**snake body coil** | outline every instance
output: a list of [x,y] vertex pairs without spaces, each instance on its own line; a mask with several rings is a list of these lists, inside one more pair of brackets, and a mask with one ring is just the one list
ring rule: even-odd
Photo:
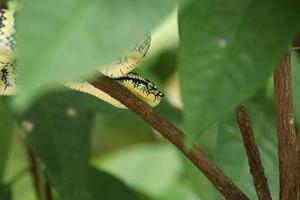
[[[129,90],[138,97],[147,103],[152,106],[158,105],[163,95],[151,81],[135,73],[130,72],[135,69],[137,65],[146,55],[151,43],[151,37],[147,36],[143,41],[132,48],[128,55],[109,65],[104,68],[99,68],[99,71],[104,75],[113,78]],[[14,12],[2,9],[0,11],[0,95],[12,95],[16,93],[17,77],[17,73],[15,61],[15,55],[16,45],[14,23]],[[119,108],[126,108],[126,107],[106,93],[85,81],[72,81],[74,82],[65,83],[66,86],[72,89],[92,95]]]
[[16,66],[14,61],[15,59],[15,46],[16,48],[15,36],[14,21],[13,12],[7,10],[1,9],[0,12],[0,95],[10,95],[15,94],[16,90],[16,79],[17,81]]

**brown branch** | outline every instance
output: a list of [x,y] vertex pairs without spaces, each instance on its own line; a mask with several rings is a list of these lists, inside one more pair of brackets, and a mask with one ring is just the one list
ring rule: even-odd
[[275,90],[276,112],[276,120],[278,143],[279,169],[280,173],[280,200],[293,199],[289,195],[293,195],[290,191],[289,185],[289,181],[287,177],[288,173],[293,173],[295,176],[295,171],[291,171],[290,166],[292,158],[291,154],[295,140],[296,135],[295,132],[293,109],[291,78],[290,54],[287,54],[284,58],[280,64],[276,69],[274,73],[274,86]]
[[[294,156],[295,161],[294,165],[296,174],[294,182],[294,185],[291,186],[291,189],[292,191],[296,190],[297,196],[298,194],[297,199],[300,199],[300,136],[299,127],[296,126],[297,136],[295,144]],[[293,47],[300,47],[300,31],[295,38],[293,42]],[[300,55],[300,49],[297,49],[296,51],[298,55],[299,57]],[[292,178],[293,174],[289,174],[288,178]]]
[[50,181],[46,181],[45,185],[46,199],[49,200],[53,200],[52,192],[50,183],[48,182]]
[[119,101],[139,116],[155,129],[159,132],[168,140],[176,146],[178,150],[180,150],[197,168],[201,170],[212,183],[219,192],[222,193],[225,198],[229,200],[246,200],[248,199],[245,194],[242,193],[238,187],[234,185],[232,181],[216,166],[214,162],[209,159],[198,147],[194,146],[191,150],[187,150],[184,146],[183,142],[184,138],[183,133],[166,119],[156,112],[151,107],[140,100],[134,95],[113,80],[107,77],[99,77],[95,82],[91,83],[96,87],[107,93],[111,96]]
[[250,168],[250,172],[251,172],[254,184],[259,200],[272,200],[268,185],[263,166],[261,160],[258,148],[256,144],[255,139],[252,128],[252,125],[249,117],[244,107],[243,106],[239,106],[236,110],[236,116],[242,137],[244,145],[247,155]]
[[33,182],[36,193],[37,199],[40,200],[51,200],[53,199],[52,196],[51,186],[50,186],[49,182],[44,180],[44,174],[41,170],[40,164],[36,158],[36,157],[32,150],[28,147],[27,148],[27,152],[30,165],[31,175],[32,173]]
[[296,139],[293,150],[291,154],[290,167],[289,173],[287,175],[287,186],[290,196],[286,196],[285,199],[300,199],[300,135],[298,134],[296,138]]
[[28,148],[27,149],[28,158],[30,165],[30,169],[32,176],[34,187],[36,192],[37,198],[38,199],[40,200],[41,198],[40,181],[39,177],[37,161],[33,152]]
[[[300,133],[298,134],[297,135],[296,141],[294,147],[295,148],[294,150],[295,166],[294,164],[295,168],[296,175],[295,178],[295,187],[297,195],[297,199],[300,199]],[[292,189],[293,191],[293,188]]]

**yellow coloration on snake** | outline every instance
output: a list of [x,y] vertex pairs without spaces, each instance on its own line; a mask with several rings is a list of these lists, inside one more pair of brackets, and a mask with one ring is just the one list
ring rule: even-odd
[[[132,72],[145,56],[147,53],[151,43],[151,37],[147,36],[143,41],[135,45],[130,51],[127,56],[123,57],[109,65],[98,69],[103,74],[116,80],[134,94],[151,106],[155,106],[158,105],[163,95],[152,82],[144,78],[137,74]],[[14,12],[2,9],[0,11],[0,85],[0,95],[12,95],[16,93],[17,77],[15,62],[15,57],[16,45],[14,23]],[[118,108],[127,108],[122,104],[113,98],[108,94],[97,88],[85,81],[80,80],[67,83],[65,83],[66,86],[72,89],[92,95]]]
[[103,74],[112,78],[117,78],[122,77],[126,75],[133,70],[134,70],[137,65],[146,55],[149,49],[151,42],[151,37],[147,36],[142,42],[138,44],[131,50],[127,56],[119,58],[119,60],[99,70]]
[[2,9],[0,11],[0,95],[11,95],[16,93],[16,83],[17,78],[15,62],[14,63],[15,57],[15,48],[16,44],[15,40],[15,36],[14,21],[13,12]]
[[157,89],[156,85],[149,80],[144,78],[139,75],[135,73],[130,73],[125,76],[116,79],[117,81],[127,88],[134,94],[145,101],[146,103],[147,101],[149,105],[153,107],[158,105],[159,104],[161,99],[164,95],[162,92]]

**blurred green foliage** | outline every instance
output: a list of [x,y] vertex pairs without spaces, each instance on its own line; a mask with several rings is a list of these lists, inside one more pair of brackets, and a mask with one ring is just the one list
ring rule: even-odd
[[8,200],[12,200],[12,195],[11,190],[9,185],[0,185],[0,199]]
[[[19,45],[20,51],[20,65],[25,66],[20,69],[19,75],[22,80],[22,89],[16,100],[20,106],[28,104],[28,98],[36,97],[38,93],[46,89],[50,86],[57,85],[57,82],[69,81],[89,75],[97,68],[103,67],[104,64],[110,63],[112,59],[124,54],[128,48],[141,39],[148,33],[176,7],[177,0],[167,0],[163,1],[157,0],[148,1],[142,0],[112,0],[108,1],[104,0],[90,0],[86,1],[76,0],[31,0],[24,3],[18,14],[17,27]],[[43,76],[47,70],[47,76]]]
[[0,127],[1,138],[0,143],[0,183],[2,182],[5,165],[6,160],[9,153],[9,149],[11,141],[13,128],[13,121],[8,109],[8,107],[4,100],[5,99],[0,99],[0,120],[1,118]]
[[[112,107],[91,96],[72,91],[52,91],[61,83],[68,80],[93,74],[93,70],[120,55],[146,33],[153,32],[153,41],[150,51],[145,60],[137,70],[142,74],[157,83],[167,94],[157,110],[177,126],[183,129],[190,141],[197,143],[251,199],[256,199],[255,193],[240,135],[233,113],[234,107],[244,102],[252,120],[255,134],[274,200],[278,199],[278,170],[273,93],[271,75],[272,71],[291,44],[294,35],[299,29],[300,6],[293,0],[282,1],[234,0],[225,1],[191,0],[181,1],[178,11],[174,11],[178,1],[149,1],[145,0],[123,1],[91,0],[87,1],[69,0],[52,1],[30,0],[19,3],[16,18],[20,53],[19,61],[20,77],[22,81],[20,95],[8,101],[13,101],[12,108],[26,108],[26,113],[14,113],[14,122],[6,104],[7,98],[0,97],[0,200],[37,200],[31,177],[27,155],[27,148],[32,149],[52,187],[53,198],[64,200],[100,199],[111,200],[210,200],[222,198],[203,174],[172,146],[142,120],[128,110],[120,110]],[[293,83],[296,117],[296,124],[300,124],[300,104],[300,64],[297,55],[293,55]],[[178,96],[172,94],[178,91],[182,94],[183,108],[171,102],[172,98],[180,101]],[[176,78],[179,74],[179,88],[176,87]],[[13,134],[13,127],[17,124],[19,128]],[[174,86],[175,92],[168,94]],[[180,45],[178,35],[177,28],[179,28]]]
[[[113,177],[92,168],[88,165],[88,159],[90,154],[89,141],[91,130],[94,119],[93,112],[84,106],[82,99],[82,95],[65,93],[56,93],[49,96],[45,96],[34,105],[27,114],[20,117],[20,124],[24,132],[28,134],[27,141],[41,162],[44,169],[47,173],[46,175],[53,184],[54,188],[60,195],[60,199],[70,199],[75,200],[88,199],[105,199],[109,200],[118,199],[136,199],[135,195],[119,181]],[[31,129],[26,129],[28,124],[32,125]],[[98,191],[98,185],[101,185],[102,189]],[[116,194],[115,190],[119,191]]]
[[[181,42],[179,75],[182,82],[181,86],[185,108],[184,112],[187,135],[191,142],[198,137],[209,126],[229,113],[241,102],[253,96],[256,91],[264,86],[274,68],[279,62],[283,55],[287,50],[296,34],[299,29],[300,23],[299,19],[300,15],[299,3],[293,0],[282,1],[278,0],[268,0],[264,1],[252,0],[244,0],[216,1],[204,0],[202,1],[194,1],[187,7],[183,11],[179,18],[179,29]],[[198,113],[206,113],[204,117]]]

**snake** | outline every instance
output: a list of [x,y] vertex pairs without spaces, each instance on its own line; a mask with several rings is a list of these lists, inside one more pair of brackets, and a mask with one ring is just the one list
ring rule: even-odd
[[[139,42],[130,49],[126,55],[115,60],[108,65],[97,69],[100,74],[112,78],[144,102],[153,107],[158,105],[164,95],[153,82],[134,72],[133,71],[144,58],[149,50],[151,43],[151,36],[147,35]],[[0,9],[0,95],[8,96],[17,94],[18,77],[16,61],[16,54],[17,50],[16,43],[16,31],[14,26],[15,22],[14,11],[4,9]],[[91,95],[108,103],[118,108],[126,109],[127,107],[100,89],[95,87],[87,81],[83,80],[74,80],[63,84],[67,87],[74,90]]]

